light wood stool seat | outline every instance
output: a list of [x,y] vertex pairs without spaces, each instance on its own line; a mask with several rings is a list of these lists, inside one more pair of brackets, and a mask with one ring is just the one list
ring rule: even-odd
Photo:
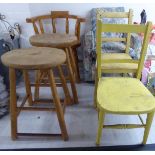
[[[25,19],[27,23],[32,23],[34,29],[35,35],[30,38],[30,42],[33,46],[42,47],[52,47],[61,48],[69,51],[69,61],[71,62],[71,66],[74,74],[75,76],[76,82],[80,82],[80,76],[78,64],[78,57],[76,48],[80,46],[80,35],[81,23],[86,21],[85,20],[85,19],[80,17],[76,15],[70,14],[69,11],[51,11],[51,13],[49,14],[37,16]],[[47,20],[51,21],[51,32],[49,32],[50,30],[47,31],[45,27],[46,23],[46,19]],[[58,25],[65,28],[65,31],[63,32],[59,30],[57,25]],[[71,23],[73,22],[76,24],[71,28],[70,27],[70,23]],[[63,20],[65,22],[61,23],[63,22],[59,22]],[[73,33],[70,33],[71,31],[72,30]]]
[[34,46],[50,47],[63,48],[76,45],[80,43],[78,39],[77,40],[77,36],[69,34],[61,34],[57,33],[49,34],[46,33],[42,34],[38,34],[31,36],[29,40],[30,40],[30,43]]
[[[64,115],[64,108],[65,104],[62,104],[59,97],[57,92],[55,80],[53,72],[53,68],[58,68],[58,69],[60,73],[60,78],[62,81],[62,85],[65,95],[66,99],[70,97],[66,82],[64,77],[62,73],[61,66],[66,60],[66,55],[64,51],[60,49],[44,47],[33,47],[35,48],[22,49],[14,50],[3,55],[2,55],[1,59],[3,64],[9,67],[10,85],[10,105],[11,127],[11,135],[13,140],[14,140],[19,136],[23,136],[27,135],[31,136],[36,135],[56,136],[61,135],[64,140],[68,140],[68,135],[65,122]],[[59,124],[61,130],[61,134],[45,134],[23,133],[19,133],[17,127],[17,118],[20,113],[22,110],[47,111],[56,111],[57,116]],[[29,70],[39,70],[44,73],[45,72],[48,79],[52,94],[53,98],[49,101],[54,103],[54,107],[33,107],[32,105],[36,102],[32,95],[31,90],[31,86],[28,73]],[[24,78],[26,90],[26,95],[23,101],[20,106],[17,106],[16,91],[16,84],[15,69],[19,69],[23,71]],[[24,106],[27,100],[28,100],[29,105],[28,106]]]
[[[78,41],[76,36],[75,35],[65,34],[53,33],[55,34],[48,34],[45,33],[41,34],[37,34],[30,37],[30,42],[33,46],[40,47],[46,47],[57,48],[65,50],[66,54],[68,55],[67,60],[68,64],[67,65],[71,66],[72,73],[75,73],[75,74],[70,74],[70,81],[73,95],[74,103],[78,103],[78,98],[75,83],[75,79],[76,75],[77,75],[76,69],[76,65],[74,59],[71,47],[75,45],[79,44],[79,41]],[[39,81],[38,76],[36,76],[36,81]],[[38,98],[38,95],[36,95],[36,98]],[[39,92],[39,88],[37,88],[38,90]],[[38,92],[35,93],[38,94]],[[56,58],[55,60],[57,60]],[[38,72],[37,74],[39,74]],[[75,77],[73,76],[75,75]]]
[[20,49],[14,50],[13,51],[6,53],[3,57],[2,55],[2,60],[4,64],[10,67],[16,68],[19,69],[41,69],[54,67],[64,63],[66,60],[66,55],[64,51],[59,49],[54,48],[38,47],[33,47],[31,48]]

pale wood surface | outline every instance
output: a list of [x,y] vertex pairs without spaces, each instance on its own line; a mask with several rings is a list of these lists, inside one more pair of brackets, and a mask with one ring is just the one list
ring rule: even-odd
[[60,101],[60,97],[59,99],[58,93],[56,87],[56,85],[53,72],[52,70],[49,71],[48,69],[48,76],[51,87],[52,94],[54,102],[56,108],[56,112],[58,120],[62,135],[62,137],[65,141],[68,140],[68,135],[66,126],[65,121],[65,120],[62,107]]
[[76,36],[75,35],[65,34],[61,34],[57,33],[51,34],[43,33],[45,34],[38,34],[31,36],[29,40],[30,40],[30,43],[34,46],[50,47],[65,48],[63,47],[73,46],[79,44],[79,42]]
[[5,54],[1,57],[3,64],[5,64],[5,65],[13,68],[26,69],[38,69],[51,68],[52,66],[56,66],[62,64],[66,61],[66,55],[64,51],[60,49],[43,47],[32,47],[34,48],[20,49],[14,50]]
[[[36,35],[37,34],[44,33],[44,20],[51,20],[52,25],[51,27],[53,31],[53,33],[56,33],[57,32],[56,25],[56,21],[58,18],[62,18],[66,19],[65,30],[66,28],[66,32],[68,35],[69,31],[69,20],[74,20],[75,22],[75,27],[74,31],[75,37],[76,35],[79,41],[80,39],[80,32],[81,22],[85,22],[85,18],[80,17],[76,15],[73,15],[69,14],[69,11],[51,11],[51,14],[46,15],[42,15],[34,17],[28,18],[26,20],[27,23],[32,23],[33,25],[33,27]],[[39,24],[36,23],[40,22],[39,23]]]
[[9,72],[10,88],[10,112],[11,128],[11,136],[12,140],[16,140],[17,138],[17,130],[18,132],[17,125],[17,107],[16,109],[17,105],[16,107],[17,102],[16,93],[16,80],[15,69],[9,68]]

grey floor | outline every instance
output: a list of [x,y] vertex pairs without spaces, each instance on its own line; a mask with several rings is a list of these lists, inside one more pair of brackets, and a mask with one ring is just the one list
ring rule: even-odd
[[[48,148],[71,147],[78,147],[91,146],[95,146],[95,142],[97,129],[97,113],[93,106],[93,96],[94,84],[88,84],[84,83],[82,84],[78,84],[77,88],[79,100],[79,103],[80,104],[66,107],[66,111],[65,116],[67,128],[69,136],[69,141],[64,142],[60,137],[50,138],[52,137],[19,137],[16,141],[12,141],[10,137],[10,120],[8,115],[0,119],[0,149],[13,148]],[[56,133],[60,132],[60,131],[55,113],[49,112],[22,112],[18,120],[18,132],[37,132],[52,133]],[[142,142],[143,134],[144,129],[130,129],[126,130],[112,129],[104,129],[102,137],[101,146],[122,145],[139,144]],[[138,116],[126,116],[106,115],[105,124],[120,123],[138,123],[139,121]],[[147,144],[155,143],[155,121],[154,119],[148,140]],[[48,88],[45,88],[41,90],[42,97],[50,97],[50,92]],[[21,84],[17,89],[17,91],[20,97],[24,96],[25,92],[24,88]],[[59,89],[60,96],[63,96],[62,90]],[[142,117],[145,118],[145,116]]]

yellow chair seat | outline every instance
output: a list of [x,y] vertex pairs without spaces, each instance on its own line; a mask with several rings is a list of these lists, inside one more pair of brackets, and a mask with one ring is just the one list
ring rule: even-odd
[[103,72],[107,72],[105,71],[108,70],[110,72],[111,69],[111,72],[115,72],[116,73],[116,71],[113,70],[119,70],[117,72],[118,72],[122,73],[123,72],[127,72],[128,74],[129,70],[132,72],[136,72],[137,68],[138,68],[138,64],[128,63],[103,63],[105,64],[101,64],[101,68]]
[[102,58],[103,60],[110,59],[119,59],[117,60],[122,59],[132,59],[129,54],[125,53],[104,53],[102,54]]
[[117,78],[108,78],[100,79],[98,84],[97,93],[97,101],[99,108],[107,112],[118,114],[135,114],[140,113],[138,114],[152,112],[152,110],[155,110],[155,99],[154,97],[149,91],[138,79],[132,78],[126,78],[121,77]]
[[[102,63],[101,66],[102,72],[108,73],[112,72],[111,73],[115,72],[116,73],[123,73],[136,72],[137,68],[138,68],[138,64],[128,63]],[[124,59],[133,59],[130,57],[131,56],[125,53],[104,53],[102,54],[102,58],[103,60],[114,59],[119,59],[117,60],[121,59],[119,60]]]

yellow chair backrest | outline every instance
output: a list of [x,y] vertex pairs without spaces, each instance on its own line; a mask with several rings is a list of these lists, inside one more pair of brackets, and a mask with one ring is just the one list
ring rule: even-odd
[[[147,22],[147,24],[145,25],[141,25],[123,24],[103,24],[101,20],[97,19],[97,23],[96,38],[96,43],[97,61],[97,72],[98,78],[101,78],[101,64],[104,63],[137,63],[138,65],[137,71],[136,74],[136,78],[140,79],[141,77],[141,73],[143,66],[144,61],[149,41],[151,31],[152,27],[152,22]],[[102,52],[102,33],[105,33],[103,32],[121,33],[142,33],[144,34],[144,38],[142,44],[140,59],[138,60],[126,59],[116,60],[112,59],[108,60],[102,60],[102,56],[101,58]]]
[[[98,9],[97,12],[97,19],[103,19],[104,22],[104,18],[122,18],[127,19],[127,24],[132,24],[133,14],[133,10],[131,9],[129,9],[129,12],[106,12],[100,9]],[[124,42],[126,43],[126,47],[125,52],[127,53],[129,52],[130,42],[131,34],[129,33],[127,33],[127,36],[123,38],[102,38],[102,41],[107,42]]]

